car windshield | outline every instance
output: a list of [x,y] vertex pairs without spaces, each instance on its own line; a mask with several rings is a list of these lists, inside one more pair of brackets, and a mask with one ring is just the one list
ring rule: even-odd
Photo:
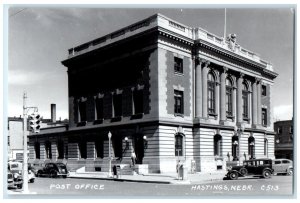
[[11,163],[10,168],[18,168],[18,164],[12,164]]
[[57,166],[63,168],[67,167],[62,163],[57,163]]

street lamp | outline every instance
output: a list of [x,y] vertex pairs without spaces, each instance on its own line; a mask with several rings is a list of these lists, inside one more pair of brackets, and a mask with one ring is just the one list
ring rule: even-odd
[[143,136],[144,144],[144,149],[147,149],[148,148],[148,144],[147,137],[145,136]]
[[129,148],[129,146],[128,137],[126,137],[124,138],[125,142],[125,150],[128,150]]
[[111,160],[112,162],[111,155],[111,139],[112,135],[110,131],[109,131],[108,135],[109,141],[109,170],[108,177],[112,177],[111,166]]

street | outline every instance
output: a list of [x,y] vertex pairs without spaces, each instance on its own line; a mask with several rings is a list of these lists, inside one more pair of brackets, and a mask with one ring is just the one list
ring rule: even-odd
[[197,184],[158,184],[148,183],[126,182],[103,180],[88,179],[58,178],[54,179],[48,178],[36,178],[35,183],[29,184],[29,189],[31,193],[48,195],[52,194],[61,195],[84,195],[91,196],[96,195],[102,197],[113,197],[122,196],[135,197],[139,196],[141,197],[170,196],[174,197],[187,196],[225,196],[229,195],[240,196],[284,196],[292,195],[293,191],[292,186],[293,179],[292,176],[274,176],[269,179],[265,179],[257,177],[253,177],[241,178],[237,180],[227,180]]

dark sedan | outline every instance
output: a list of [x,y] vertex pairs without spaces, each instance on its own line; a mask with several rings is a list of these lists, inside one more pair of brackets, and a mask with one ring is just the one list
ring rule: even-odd
[[253,160],[248,160],[244,161],[242,166],[236,166],[230,167],[229,166],[227,175],[226,175],[229,179],[234,180],[238,179],[238,177],[242,177],[250,175],[257,175],[262,176],[265,178],[270,178],[274,170],[272,166],[272,160],[270,159],[251,159]]
[[37,171],[37,175],[35,176],[39,177],[46,176],[54,178],[59,177],[61,177],[66,178],[68,175],[68,171],[66,165],[62,163],[46,163],[43,169]]

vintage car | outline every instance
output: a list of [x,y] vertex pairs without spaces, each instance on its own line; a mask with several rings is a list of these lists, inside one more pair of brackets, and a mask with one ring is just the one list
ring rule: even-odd
[[233,166],[228,168],[228,172],[226,175],[228,179],[235,180],[239,178],[237,177],[244,177],[250,175],[257,175],[262,176],[265,178],[270,178],[274,170],[272,166],[272,160],[270,159],[250,159],[252,160],[247,160],[243,161],[243,165],[237,166]]
[[12,188],[16,188],[21,189],[23,185],[23,179],[21,175],[17,173],[14,173],[14,174],[10,171],[8,169],[7,176],[7,187],[8,189]]
[[7,173],[7,188],[11,188],[15,187],[14,182],[13,174],[9,171]]
[[61,177],[66,178],[68,175],[69,174],[67,168],[65,164],[61,163],[46,163],[43,169],[37,171],[37,177],[47,176],[52,178]]
[[[23,163],[15,161],[11,161],[9,162],[8,163],[8,169],[13,175],[15,174],[22,175],[23,165]],[[30,183],[34,183],[35,179],[35,177],[34,173],[30,170],[28,170],[28,182]]]
[[274,175],[280,174],[293,175],[293,161],[286,159],[276,159],[272,161],[274,162],[273,163]]

